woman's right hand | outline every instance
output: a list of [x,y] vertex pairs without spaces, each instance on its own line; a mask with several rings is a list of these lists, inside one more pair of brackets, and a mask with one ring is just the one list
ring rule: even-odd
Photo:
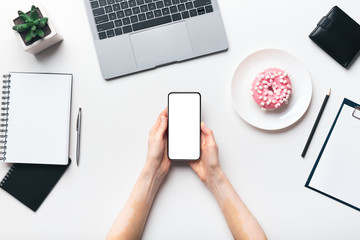
[[263,230],[255,218],[246,206],[237,193],[226,176],[222,171],[219,164],[217,145],[212,131],[202,122],[201,125],[201,156],[199,160],[195,161],[188,161],[193,170],[196,172],[199,177],[206,185],[212,193],[219,205],[233,235],[234,239],[267,239]]
[[205,184],[211,183],[214,179],[221,171],[218,158],[218,149],[212,130],[207,127],[203,121],[201,124],[201,155],[199,160],[193,161],[188,161],[189,164],[194,171]]

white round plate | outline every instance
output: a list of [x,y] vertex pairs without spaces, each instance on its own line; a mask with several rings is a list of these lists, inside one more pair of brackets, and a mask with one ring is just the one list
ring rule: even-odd
[[[265,49],[256,52],[250,55],[243,60],[237,68],[234,74],[232,82],[232,94],[233,104],[240,117],[248,123],[258,128],[266,130],[277,130],[285,128],[293,124],[300,119],[307,109],[311,101],[312,93],[312,85],[310,76],[304,65],[294,56],[284,51],[275,49]],[[271,67],[278,67],[288,72],[292,85],[292,92],[290,96],[288,104],[274,111],[263,111],[259,105],[253,99],[250,88],[253,81],[258,74],[264,70]]]

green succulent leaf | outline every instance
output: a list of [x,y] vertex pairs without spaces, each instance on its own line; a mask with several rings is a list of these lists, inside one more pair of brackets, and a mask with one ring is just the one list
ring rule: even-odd
[[33,25],[31,28],[32,31],[36,31],[36,25]]
[[31,31],[29,31],[26,36],[25,38],[25,42],[30,42],[32,40],[32,36]]
[[44,31],[40,30],[42,29],[38,29],[36,30],[37,36],[39,36],[41,38],[45,37],[44,36]]
[[47,22],[48,22],[48,18],[47,17],[43,17],[45,18],[40,19],[39,27],[42,28],[44,28]]
[[36,30],[31,30],[30,32],[31,34],[32,39],[33,38],[37,36]]
[[24,32],[28,30],[29,28],[28,24],[21,24],[13,26],[13,30],[17,31],[18,32]]
[[19,10],[18,13],[21,19],[24,23],[32,22],[32,19],[26,14]]
[[45,25],[48,21],[48,19],[49,18],[45,17],[41,19],[40,18],[40,22],[43,22]]
[[39,15],[37,11],[35,6],[33,5],[31,9],[30,15],[32,20],[34,21],[39,18]]
[[37,26],[38,27],[39,27],[40,21],[40,19],[36,19],[38,20],[33,21],[33,24]]

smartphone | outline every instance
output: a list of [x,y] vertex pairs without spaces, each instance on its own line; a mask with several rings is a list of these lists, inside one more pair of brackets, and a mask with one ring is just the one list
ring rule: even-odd
[[172,160],[198,160],[200,157],[200,137],[201,131],[200,127],[201,121],[201,95],[197,92],[172,92],[168,94],[168,157]]

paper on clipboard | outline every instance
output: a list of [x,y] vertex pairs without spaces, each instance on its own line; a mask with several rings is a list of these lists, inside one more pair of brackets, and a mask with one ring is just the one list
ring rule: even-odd
[[336,117],[322,148],[305,186],[315,191],[325,195],[348,206],[360,211],[360,110],[359,105],[345,98]]

